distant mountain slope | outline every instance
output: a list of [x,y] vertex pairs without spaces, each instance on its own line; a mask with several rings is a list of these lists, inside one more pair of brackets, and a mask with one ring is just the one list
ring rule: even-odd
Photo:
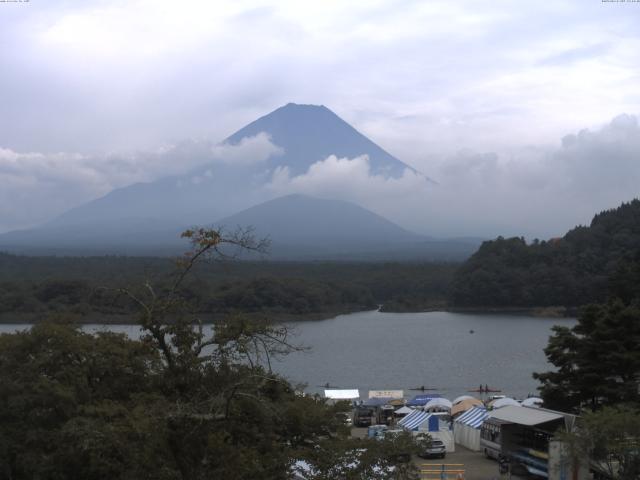
[[[161,244],[173,248],[177,242],[166,242],[169,232],[175,232],[185,225],[208,224],[274,197],[274,193],[264,186],[269,183],[276,168],[285,166],[292,176],[304,172],[310,165],[331,155],[343,157],[369,156],[373,172],[389,177],[401,175],[409,167],[376,145],[324,106],[288,104],[253,122],[230,136],[226,141],[226,145],[237,145],[245,138],[254,137],[264,131],[278,148],[268,158],[258,161],[212,160],[214,143],[204,142],[189,146],[179,145],[171,152],[176,162],[189,160],[193,164],[193,156],[203,159],[201,165],[185,175],[162,178],[148,183],[139,183],[117,189],[102,197],[70,210],[54,220],[36,229],[10,233],[0,237],[0,247],[43,249],[48,252],[67,251],[74,246],[109,252],[130,251],[126,246],[135,246],[133,253],[141,255],[142,239],[154,239],[148,243],[160,249]],[[332,235],[339,236],[340,232],[335,230]],[[321,224],[323,219],[316,219]]]
[[637,258],[640,253],[640,201],[636,199],[617,208],[596,214],[590,225],[576,227],[561,238],[527,244],[522,238],[498,239],[483,243],[478,251],[462,265],[456,274],[452,287],[451,301],[457,306],[523,307],[538,306],[576,306],[604,300],[608,296],[610,283],[623,271],[627,262]]
[[79,255],[86,256],[110,254],[143,256],[172,255],[185,251],[189,248],[188,242],[180,238],[180,233],[184,230],[183,225],[171,225],[163,221],[141,218],[119,219],[121,220],[90,221],[69,225],[53,225],[27,230],[15,231],[0,235],[0,251],[31,255]]
[[353,203],[329,199],[322,199],[301,195],[288,195],[255,206],[219,221],[216,225],[232,230],[238,226],[253,226],[257,237],[269,237],[272,242],[268,259],[283,260],[399,261],[460,261],[468,258],[481,242],[477,239],[433,239],[410,232],[382,217]]
[[[51,223],[61,225],[72,225],[95,220],[115,220],[125,218],[152,218],[173,224],[177,221],[196,223],[210,222],[264,200],[267,193],[260,188],[269,182],[275,169],[279,167],[287,167],[291,175],[305,172],[310,165],[333,154],[342,157],[354,157],[367,154],[375,172],[389,176],[398,176],[409,167],[380,148],[324,106],[298,105],[290,103],[249,124],[229,137],[224,143],[237,146],[244,138],[250,138],[262,133],[268,134],[281,151],[260,162],[231,162],[219,161],[207,163],[215,143],[197,145],[190,154],[202,157],[203,164],[184,176],[167,177],[148,183],[139,183],[115,190],[100,198],[66,212]],[[180,161],[187,154],[178,147],[175,152],[176,161]]]
[[[253,206],[210,225],[232,231],[239,227],[253,227],[256,237],[269,237],[272,243],[267,259],[275,260],[410,261],[414,260],[457,261],[465,259],[477,248],[479,241],[464,239],[431,239],[406,230],[384,218],[353,203],[329,199],[322,199],[301,195],[288,195]],[[138,219],[129,219],[114,222],[87,222],[81,225],[50,226],[34,230],[13,232],[0,236],[0,250],[16,253],[44,255],[91,255],[114,254],[137,255],[177,255],[189,249],[188,243],[179,235],[193,224],[171,225],[161,221]],[[248,259],[257,257],[244,252],[241,258]]]
[[277,198],[245,210],[217,222],[218,225],[229,227],[252,225],[257,236],[269,236],[273,242],[282,245],[308,246],[357,247],[366,248],[391,246],[424,240],[425,238],[404,229],[384,218],[355,204],[338,200],[322,199],[296,194]]
[[269,133],[274,143],[284,149],[283,154],[269,159],[269,167],[287,166],[292,175],[298,175],[306,172],[311,165],[332,155],[351,158],[365,154],[369,156],[371,168],[376,173],[396,177],[402,175],[405,169],[414,170],[388,153],[324,106],[300,105],[290,103],[247,125],[229,137],[226,141],[235,145],[244,138],[256,136],[261,132]]

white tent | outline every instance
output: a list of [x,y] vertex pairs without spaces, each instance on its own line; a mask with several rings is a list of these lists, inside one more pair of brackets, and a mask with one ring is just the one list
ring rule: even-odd
[[474,451],[480,451],[480,431],[482,424],[490,413],[484,408],[476,406],[459,416],[454,422],[454,442]]
[[426,403],[422,408],[427,411],[434,409],[446,409],[450,410],[452,406],[452,402],[445,398],[433,398]]
[[521,402],[522,406],[539,407],[543,406],[544,401],[540,398],[536,397],[530,397],[528,398],[527,398]]
[[411,408],[406,406],[403,406],[394,412],[394,414],[401,415],[406,415],[411,413],[415,410]]
[[514,399],[509,397],[504,397],[506,398],[500,398],[490,403],[490,407],[494,409],[503,408],[501,407],[510,406],[521,406],[521,405],[518,401]]
[[360,395],[358,389],[324,389],[325,398],[335,400],[354,400],[359,399]]

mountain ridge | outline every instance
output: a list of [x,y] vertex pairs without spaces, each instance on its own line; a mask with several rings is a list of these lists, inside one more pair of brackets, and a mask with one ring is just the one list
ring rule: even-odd
[[356,246],[367,246],[425,240],[428,238],[407,230],[379,215],[354,203],[341,200],[321,198],[300,194],[289,194],[256,205],[216,222],[216,225],[238,226],[251,225],[258,236],[265,234],[275,241],[284,240],[299,244],[316,245],[320,243]]

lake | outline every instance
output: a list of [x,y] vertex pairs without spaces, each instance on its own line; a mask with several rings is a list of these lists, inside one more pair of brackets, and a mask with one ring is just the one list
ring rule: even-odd
[[[576,320],[501,314],[466,314],[442,312],[407,313],[387,313],[368,311],[339,316],[322,321],[292,322],[286,324],[295,332],[295,343],[310,347],[310,351],[294,353],[274,364],[274,368],[295,383],[305,382],[309,392],[321,392],[327,383],[343,388],[359,388],[364,398],[370,389],[405,389],[405,396],[413,395],[407,389],[423,385],[436,391],[451,399],[483,384],[500,389],[507,395],[521,397],[536,393],[537,382],[530,375],[535,371],[545,371],[551,368],[543,353],[553,325],[573,326]],[[139,335],[139,327],[128,325],[86,325],[87,330],[109,329],[125,333],[134,338]],[[0,333],[23,329],[26,325],[0,325]]]

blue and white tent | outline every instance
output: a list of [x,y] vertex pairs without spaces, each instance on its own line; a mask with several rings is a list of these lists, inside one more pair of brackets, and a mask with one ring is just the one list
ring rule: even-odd
[[485,419],[488,417],[488,411],[484,408],[475,406],[469,410],[458,417],[455,421],[455,423],[459,423],[467,425],[473,428],[480,428]]
[[475,406],[455,419],[454,424],[454,442],[474,451],[480,451],[480,430],[483,423],[490,414],[485,408]]
[[438,416],[420,410],[416,410],[403,418],[397,423],[406,430],[413,431],[419,431],[417,430],[435,432],[439,431],[439,420]]

